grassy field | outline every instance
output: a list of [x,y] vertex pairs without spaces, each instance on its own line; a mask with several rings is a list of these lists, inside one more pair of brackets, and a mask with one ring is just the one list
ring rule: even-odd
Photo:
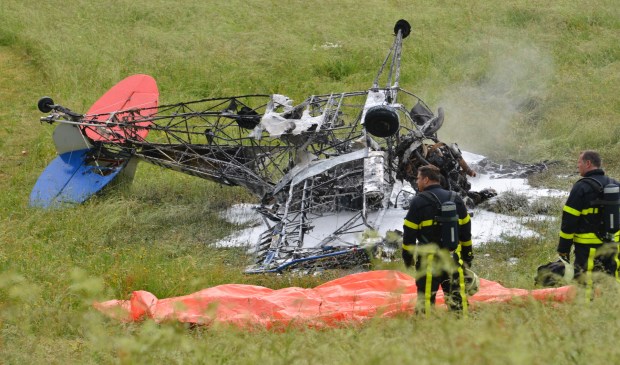
[[[501,159],[525,161],[559,160],[553,171],[534,177],[532,183],[568,189],[575,178],[560,179],[555,176],[573,174],[578,151],[588,148],[599,149],[612,176],[620,177],[620,10],[616,1],[366,1],[230,1],[225,2],[124,0],[92,2],[72,0],[30,1],[7,0],[0,2],[0,252],[0,363],[170,363],[311,364],[452,363],[497,364],[612,363],[620,356],[618,304],[620,293],[614,285],[590,305],[579,302],[556,306],[525,302],[518,305],[489,305],[478,309],[468,320],[457,320],[443,313],[428,319],[408,317],[373,321],[363,326],[329,330],[243,331],[227,328],[190,328],[173,324],[122,324],[106,319],[91,308],[92,301],[128,297],[133,290],[148,290],[161,298],[186,294],[207,287],[227,283],[245,283],[277,288],[292,286],[312,287],[343,274],[335,271],[318,277],[241,275],[248,259],[240,248],[216,249],[210,244],[240,228],[220,219],[218,212],[235,203],[255,201],[247,192],[140,164],[133,184],[116,188],[72,209],[45,211],[28,207],[28,196],[39,174],[55,156],[52,138],[53,127],[38,123],[37,99],[45,94],[76,111],[85,111],[105,91],[128,74],[148,73],[157,80],[163,104],[203,97],[252,93],[282,93],[299,102],[310,94],[368,89],[390,45],[394,21],[405,18],[413,25],[412,35],[404,43],[401,85],[424,99],[433,109],[444,106],[447,119],[440,133],[441,140],[458,142],[463,149]],[[558,230],[557,222],[533,227],[541,237],[483,245],[476,250],[475,270],[482,276],[510,287],[532,288],[535,267],[553,259]],[[393,263],[382,267],[402,269],[401,263]],[[517,265],[507,264],[512,257],[519,260]]]

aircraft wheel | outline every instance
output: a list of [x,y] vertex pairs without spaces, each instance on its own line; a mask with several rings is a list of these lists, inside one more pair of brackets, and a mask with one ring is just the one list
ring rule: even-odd
[[44,113],[49,113],[52,109],[51,105],[55,105],[54,104],[53,100],[49,97],[45,96],[45,97],[40,98],[37,105],[39,110]]

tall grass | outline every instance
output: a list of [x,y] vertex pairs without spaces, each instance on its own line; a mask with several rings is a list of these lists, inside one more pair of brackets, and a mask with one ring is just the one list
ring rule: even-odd
[[[242,227],[225,222],[217,213],[231,204],[254,201],[247,192],[141,164],[133,183],[110,189],[83,205],[60,210],[45,211],[27,207],[29,193],[40,173],[55,154],[51,136],[54,127],[38,124],[37,97],[48,95],[69,108],[84,112],[107,89],[129,74],[146,73],[156,77],[163,103],[213,96],[250,93],[284,93],[299,102],[310,94],[368,89],[391,41],[392,26],[400,17],[410,21],[414,29],[404,46],[401,85],[426,100],[434,109],[443,105],[447,118],[439,136],[448,142],[455,141],[467,150],[505,159],[563,161],[552,174],[536,177],[535,184],[569,188],[571,180],[554,177],[572,173],[577,151],[587,148],[599,148],[612,175],[620,172],[619,115],[620,10],[615,1],[380,1],[290,1],[169,2],[165,1],[0,1],[0,282],[0,351],[2,363],[386,363],[601,363],[617,357],[617,287],[606,288],[605,295],[587,306],[580,302],[558,305],[524,302],[517,305],[490,305],[478,308],[470,319],[458,321],[443,313],[429,319],[407,317],[373,321],[363,326],[329,330],[241,331],[229,328],[189,328],[174,324],[121,324],[105,319],[90,307],[91,301],[127,297],[134,290],[149,290],[159,297],[180,295],[223,283],[246,283],[278,288],[290,286],[312,287],[343,274],[335,271],[321,276],[245,276],[240,273],[248,261],[243,248],[214,248],[210,244]],[[486,244],[476,250],[475,270],[482,276],[513,287],[532,288],[535,267],[553,258],[558,222],[531,225],[541,236]],[[402,269],[399,262],[378,267]]]

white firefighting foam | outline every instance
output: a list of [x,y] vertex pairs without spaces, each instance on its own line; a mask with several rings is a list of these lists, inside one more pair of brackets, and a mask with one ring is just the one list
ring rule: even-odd
[[[496,213],[476,207],[472,211],[472,239],[474,246],[489,242],[501,242],[506,237],[534,237],[539,234],[526,227],[526,223],[535,220],[550,220],[555,218],[549,216],[541,215],[518,217]],[[216,243],[219,246],[252,246],[256,244],[260,234],[266,230],[267,226],[263,223],[259,213],[254,210],[255,205],[247,204],[238,204],[221,213],[221,217],[232,223],[251,227],[240,230]],[[528,184],[526,179],[520,178],[497,178],[490,174],[480,173],[475,177],[468,177],[472,192],[490,188],[496,190],[499,195],[506,191],[524,195],[532,200],[542,197],[566,197],[568,192],[550,189],[542,189],[534,188]],[[344,213],[336,216],[330,216],[326,222],[319,220],[313,220],[314,229],[307,234],[305,241],[305,247],[313,247],[332,232],[334,228],[344,223],[351,217],[351,213]],[[390,230],[402,230],[403,220],[407,212],[400,206],[387,210],[379,226],[379,233],[383,235]],[[485,157],[463,151],[463,156],[470,166],[474,166]],[[355,240],[361,241],[361,237],[343,237],[346,241]],[[403,190],[413,191],[410,186],[404,186]],[[375,218],[370,214],[371,222]]]

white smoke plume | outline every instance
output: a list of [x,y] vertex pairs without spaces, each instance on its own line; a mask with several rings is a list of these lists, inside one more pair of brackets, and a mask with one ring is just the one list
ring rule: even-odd
[[441,96],[437,105],[443,107],[446,115],[444,125],[440,131],[440,139],[447,142],[457,142],[461,147],[470,151],[486,154],[496,152],[507,143],[511,143],[512,125],[523,118],[523,114],[538,108],[544,99],[548,84],[553,74],[553,63],[550,55],[533,45],[522,42],[508,42],[504,40],[489,41],[488,50],[479,53],[485,55],[489,65],[488,70],[481,79],[471,83],[456,85],[450,88]]

